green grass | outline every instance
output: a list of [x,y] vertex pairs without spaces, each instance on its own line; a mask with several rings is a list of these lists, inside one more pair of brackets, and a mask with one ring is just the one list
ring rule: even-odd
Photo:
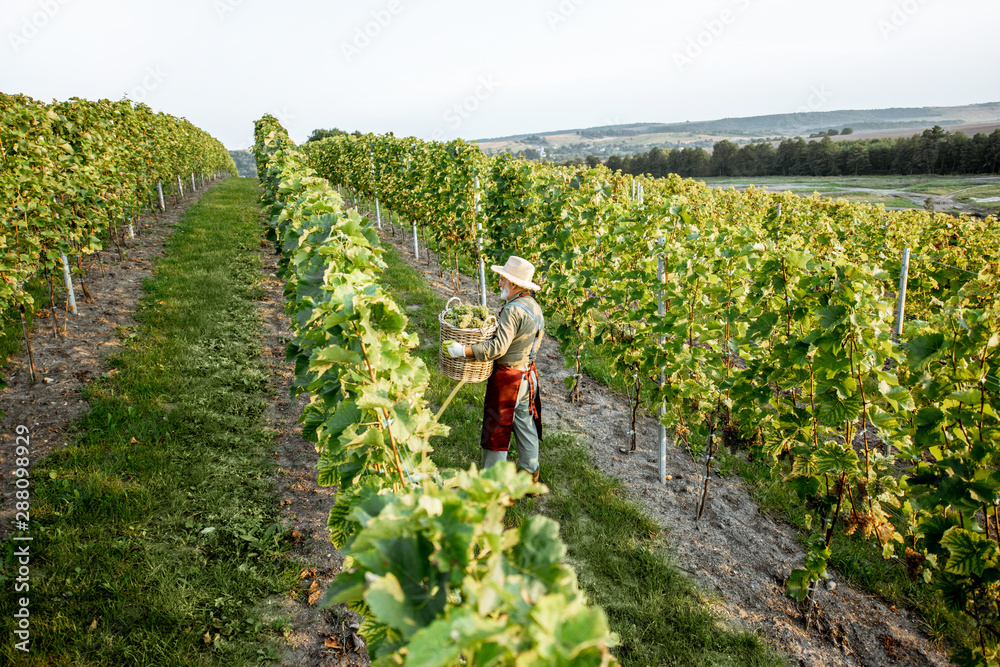
[[[983,178],[955,178],[949,179],[941,178],[937,178],[913,185],[905,189],[913,192],[937,195],[946,195],[971,188],[986,188],[991,187],[990,183],[983,184]],[[993,177],[993,184],[997,182]]]
[[[595,469],[586,450],[569,434],[548,432],[540,446],[541,480],[551,488],[551,494],[518,502],[508,513],[508,524],[515,527],[526,517],[538,511],[560,522],[570,560],[588,597],[606,610],[611,626],[622,642],[613,650],[625,665],[779,665],[784,663],[756,635],[725,630],[690,583],[671,562],[658,526],[638,504],[628,499],[621,483]],[[438,371],[437,355],[439,333],[437,315],[445,306],[416,271],[409,266],[388,246],[385,257],[388,264],[381,281],[411,318],[407,329],[418,332],[422,344],[417,352],[432,372],[427,397],[433,406],[441,404],[454,385]],[[484,384],[463,387],[441,419],[452,428],[448,438],[434,440],[434,460],[439,467],[466,468],[480,458],[479,438],[482,421]]]
[[983,179],[988,177],[970,177],[964,178],[932,176],[842,176],[838,177],[768,176],[753,178],[732,178],[714,177],[702,179],[710,185],[755,185],[762,188],[772,184],[793,184],[789,191],[800,196],[809,196],[815,193],[830,199],[844,199],[850,202],[880,204],[888,208],[923,209],[923,204],[904,197],[857,191],[847,188],[864,188],[905,191],[920,195],[947,195],[973,187],[957,196],[957,201],[973,205],[988,214],[1000,213],[1000,203],[981,203],[973,201],[972,197],[991,197],[1000,193],[1000,187],[995,179],[984,183]]
[[924,209],[923,205],[901,197],[886,197],[884,198],[874,198],[866,200],[868,203],[875,204],[882,204],[888,208],[903,208]]
[[920,205],[905,199],[849,190],[849,188],[865,188],[887,190],[898,190],[927,195],[946,195],[971,188],[976,189],[961,193],[960,200],[965,201],[966,196],[993,196],[982,192],[992,193],[997,187],[997,179],[988,176],[959,178],[955,177],[925,176],[842,176],[838,177],[776,176],[750,178],[732,178],[714,177],[702,179],[710,185],[753,185],[765,187],[771,184],[789,184],[793,193],[806,196],[818,191],[822,196],[833,198],[844,198],[850,201],[864,201],[870,203],[882,203],[888,206],[913,207]]
[[962,192],[956,197],[957,201],[973,205],[989,214],[995,214],[1000,213],[1000,202],[991,202],[975,201],[978,199],[983,199],[1000,197],[1000,185],[996,184],[987,184]]
[[[268,594],[287,592],[292,587],[296,568],[280,555],[287,549],[271,493],[270,436],[258,420],[266,404],[266,377],[258,359],[260,327],[254,301],[261,298],[257,190],[253,179],[233,179],[216,186],[191,207],[169,239],[136,313],[138,325],[127,333],[124,349],[109,361],[114,370],[87,388],[91,410],[76,424],[68,446],[33,464],[31,508],[31,654],[23,654],[5,640],[1,653],[11,665],[258,665],[272,632],[251,607]],[[9,542],[2,556],[0,611],[3,636],[12,638],[14,560]]]

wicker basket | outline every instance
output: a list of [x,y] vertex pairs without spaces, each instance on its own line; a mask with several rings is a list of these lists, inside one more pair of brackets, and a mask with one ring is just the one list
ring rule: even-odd
[[445,310],[439,314],[440,329],[439,352],[439,361],[442,372],[450,379],[470,383],[478,383],[487,380],[493,371],[493,361],[481,362],[471,358],[452,358],[440,349],[440,344],[448,340],[457,342],[463,345],[470,345],[490,339],[496,331],[498,325],[496,317],[492,317],[492,323],[482,328],[476,329],[465,329],[456,327],[445,321],[445,316],[452,308],[452,302],[461,300],[457,297],[454,297],[447,302]]

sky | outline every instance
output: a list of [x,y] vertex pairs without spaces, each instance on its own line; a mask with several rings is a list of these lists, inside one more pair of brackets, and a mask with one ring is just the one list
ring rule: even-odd
[[1000,101],[1000,53],[995,46],[1000,7],[998,0],[719,0],[654,2],[650,0],[507,0],[498,3],[467,0],[284,0],[2,0],[0,7],[0,92],[25,94],[47,101],[72,97],[130,99],[193,122],[234,150],[251,145],[253,121],[267,112],[277,117],[299,143],[318,127],[436,139],[473,139],[633,122],[675,122],[805,111],[960,105]]

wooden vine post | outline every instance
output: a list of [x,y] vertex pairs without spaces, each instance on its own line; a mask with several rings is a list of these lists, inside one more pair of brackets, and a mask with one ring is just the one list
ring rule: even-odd
[[19,312],[25,344],[29,362],[29,370],[32,383],[36,382],[37,380],[32,350],[28,334],[26,319],[26,312],[24,304],[22,302],[19,306]]

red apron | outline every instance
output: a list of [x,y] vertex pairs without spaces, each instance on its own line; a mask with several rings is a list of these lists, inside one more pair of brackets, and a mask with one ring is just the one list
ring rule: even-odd
[[541,406],[540,392],[535,382],[537,371],[532,361],[527,372],[495,364],[486,388],[483,425],[481,435],[481,448],[493,451],[507,451],[509,447],[518,392],[522,379],[527,375],[528,383],[529,409],[535,423],[539,440],[542,440]]

